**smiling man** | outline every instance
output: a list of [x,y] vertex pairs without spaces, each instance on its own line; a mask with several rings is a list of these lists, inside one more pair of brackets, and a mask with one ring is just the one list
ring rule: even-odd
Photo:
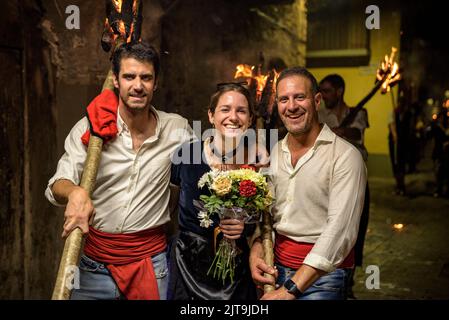
[[[118,101],[111,91],[104,92],[94,100],[98,113],[104,104],[108,106],[116,118],[117,135],[103,149],[95,189],[91,198],[79,184],[87,149],[80,139],[89,127],[88,118],[83,118],[73,127],[65,142],[65,153],[60,160],[55,175],[50,179],[46,192],[47,198],[55,205],[66,206],[63,238],[78,226],[87,235],[86,242],[80,264],[80,288],[72,291],[72,299],[166,299],[168,284],[165,235],[163,227],[169,220],[169,187],[171,156],[180,145],[191,138],[191,130],[187,120],[176,114],[169,114],[155,109],[151,104],[153,93],[156,89],[159,72],[159,56],[153,47],[139,43],[123,45],[116,50],[113,57],[114,84],[119,93]],[[187,133],[182,138],[174,139],[171,133],[181,129]],[[93,215],[92,223],[89,228],[89,221]]]
[[316,80],[312,74],[303,68],[296,67],[282,71],[277,82],[277,100],[280,117],[288,131],[287,136],[275,146],[271,155],[271,179],[274,189],[276,201],[272,209],[275,233],[275,260],[277,271],[267,266],[263,260],[263,250],[261,240],[256,241],[251,249],[250,264],[253,279],[258,284],[271,283],[263,275],[264,271],[277,276],[276,283],[281,286],[276,290],[265,294],[262,299],[338,300],[346,298],[347,280],[354,263],[353,247],[355,243],[362,209],[366,182],[366,169],[362,158],[357,149],[331,131],[327,125],[320,125],[317,111],[321,98]]

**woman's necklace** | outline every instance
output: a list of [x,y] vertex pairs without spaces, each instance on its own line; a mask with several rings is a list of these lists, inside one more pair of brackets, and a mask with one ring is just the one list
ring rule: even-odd
[[212,141],[210,144],[213,155],[221,159],[222,163],[225,163],[229,160],[233,158],[234,158],[237,153],[237,151],[238,147],[237,147],[230,152],[223,154],[215,148],[215,145]]
[[214,141],[214,137],[213,136],[210,139],[210,141],[209,145],[213,155],[220,159],[221,159],[222,164],[225,164],[228,160],[232,159],[236,156],[239,146],[239,145],[231,151],[223,154],[218,150],[216,149]]
[[238,151],[239,146],[238,146],[230,152],[223,154],[216,148],[214,143],[213,142],[213,137],[209,137],[209,141],[206,140],[208,152],[211,155],[209,156],[218,160],[217,162],[213,161],[210,163],[211,167],[215,167],[219,169],[221,171],[225,171],[239,168],[236,164],[232,163],[227,163],[227,162],[235,157]]

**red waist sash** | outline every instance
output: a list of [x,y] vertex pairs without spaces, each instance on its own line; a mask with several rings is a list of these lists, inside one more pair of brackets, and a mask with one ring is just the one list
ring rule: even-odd
[[130,300],[160,300],[157,283],[151,257],[166,250],[166,237],[162,226],[152,229],[148,229],[134,233],[124,234],[115,234],[103,232],[90,227],[88,236],[85,243],[84,252],[87,256],[106,265],[117,285],[126,298]]
[[[297,242],[283,235],[276,233],[275,246],[274,250],[275,252],[275,258],[276,262],[284,266],[294,269],[298,269],[303,264],[304,260],[309,253],[315,244],[311,243]],[[354,265],[354,249],[352,249],[348,255],[342,263],[337,268],[352,268]]]

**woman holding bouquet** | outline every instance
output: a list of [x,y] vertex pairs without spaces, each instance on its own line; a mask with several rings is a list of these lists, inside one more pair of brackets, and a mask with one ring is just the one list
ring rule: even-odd
[[[242,138],[249,128],[254,117],[254,113],[248,90],[240,84],[236,83],[217,85],[217,90],[211,97],[208,113],[209,120],[214,128],[213,135],[203,141],[195,141],[180,148],[172,165],[171,182],[180,187],[179,204],[179,234],[172,246],[170,261],[170,274],[169,299],[178,300],[246,300],[257,299],[256,290],[252,281],[248,263],[249,249],[247,241],[254,229],[253,225],[245,225],[243,220],[229,218],[220,220],[216,215],[206,220],[200,220],[201,216],[197,203],[201,195],[210,195],[208,188],[199,188],[198,183],[201,177],[206,173],[214,169],[222,171],[238,169],[244,164],[256,163],[257,143],[242,143]],[[214,260],[215,252],[218,248],[218,243],[224,237],[235,241],[239,253],[235,259],[235,272],[232,279],[215,279],[209,270]],[[254,154],[252,162],[250,154]]]

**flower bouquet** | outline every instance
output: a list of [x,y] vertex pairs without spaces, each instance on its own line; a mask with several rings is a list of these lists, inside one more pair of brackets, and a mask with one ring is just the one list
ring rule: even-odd
[[[213,170],[206,173],[201,177],[198,183],[199,188],[207,187],[210,192],[211,196],[203,195],[200,196],[200,201],[194,201],[194,205],[199,209],[198,217],[200,221],[200,226],[207,228],[214,224],[210,216],[217,214],[220,219],[231,218],[243,220],[246,223],[254,223],[260,220],[261,213],[269,207],[272,203],[273,199],[267,183],[266,177],[262,174],[257,172],[249,167],[246,167],[241,169],[226,171]],[[220,242],[219,246],[211,266],[208,271],[208,275],[213,271],[213,277],[221,279],[224,283],[228,276],[234,282],[235,259],[239,252],[239,250],[234,240],[228,239],[224,237]]]

